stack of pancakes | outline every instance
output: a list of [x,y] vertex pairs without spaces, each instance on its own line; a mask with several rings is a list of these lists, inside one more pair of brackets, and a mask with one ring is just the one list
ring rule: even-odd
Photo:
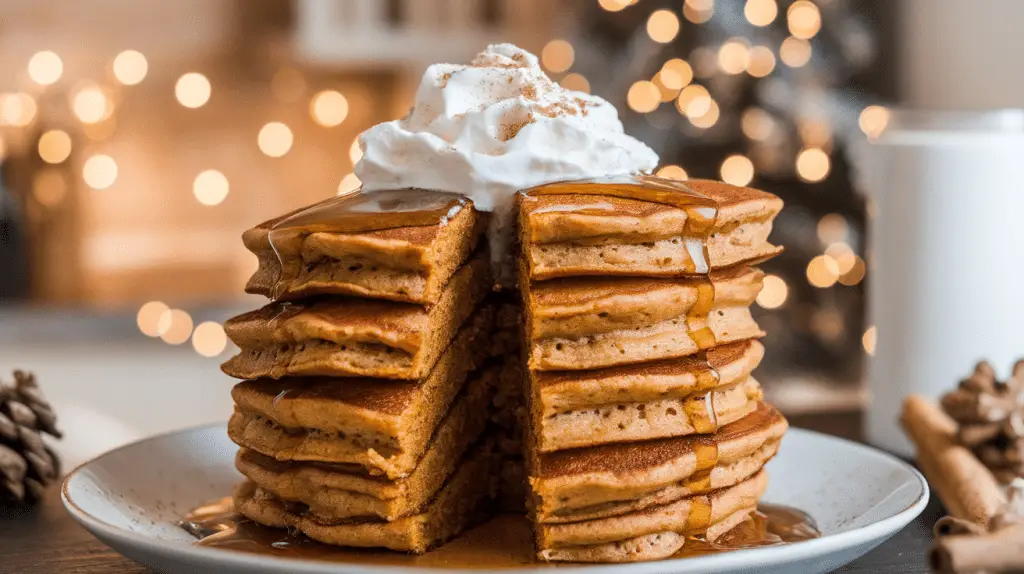
[[780,251],[766,240],[783,202],[771,194],[711,181],[672,182],[655,178],[628,178],[601,182],[553,184],[519,194],[519,282],[525,318],[524,349],[528,371],[528,471],[538,556],[549,561],[618,562],[658,559],[675,554],[690,536],[714,540],[752,514],[768,480],[762,467],[776,453],[788,423],[777,411],[762,402],[761,386],[750,374],[763,357],[762,333],[749,311],[761,287],[763,273],[750,265]]
[[294,528],[317,540],[342,546],[381,547],[420,553],[446,541],[493,509],[502,476],[524,475],[514,464],[503,466],[505,452],[519,449],[509,412],[519,388],[518,339],[497,328],[516,328],[515,308],[491,295],[493,285],[489,253],[481,237],[487,220],[466,200],[450,194],[415,190],[340,197],[259,225],[244,234],[245,246],[259,257],[259,267],[246,290],[272,298],[270,305],[228,320],[224,328],[241,352],[222,366],[227,374],[245,380],[233,388],[234,410],[228,434],[240,447],[235,466],[248,479],[235,489],[236,510],[262,525]]

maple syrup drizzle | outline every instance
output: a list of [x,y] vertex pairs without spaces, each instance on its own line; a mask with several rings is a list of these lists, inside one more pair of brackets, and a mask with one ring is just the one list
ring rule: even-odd
[[701,494],[709,492],[713,489],[711,474],[719,459],[719,452],[718,443],[709,436],[694,437],[691,447],[695,457],[695,470],[682,484],[691,494]]
[[718,443],[709,437],[696,437],[692,446],[696,459],[695,469],[699,472],[704,471],[709,471],[717,465],[719,460],[719,452]]
[[698,434],[708,434],[716,432],[720,426],[716,410],[715,399],[716,391],[712,390],[701,393],[690,395],[683,401],[684,409],[692,426]]
[[[687,263],[683,271],[697,283],[697,299],[687,312],[686,321],[688,334],[700,351],[701,368],[697,372],[697,391],[711,389],[718,385],[720,377],[707,358],[706,350],[719,344],[708,320],[715,303],[715,287],[709,276],[711,270],[708,243],[717,221],[719,207],[717,201],[694,191],[683,182],[651,176],[621,176],[604,178],[556,183],[538,187],[524,192],[526,196],[587,195],[624,198],[659,203],[681,209],[688,215],[680,233]],[[687,413],[698,433],[711,433],[717,431],[719,426],[714,407],[714,394],[706,393],[685,402]],[[558,203],[542,207],[540,212],[565,211],[612,213],[608,204],[580,205]]]
[[[509,569],[527,566],[552,566],[536,562],[530,522],[522,515],[504,514],[465,532],[452,541],[426,554],[416,555],[384,550],[346,548],[322,544],[293,531],[262,526],[235,512],[231,497],[226,497],[190,511],[177,525],[199,540],[194,544],[203,547],[283,558],[329,561],[348,564],[371,564],[451,569]],[[675,557],[692,557],[741,549],[786,544],[821,537],[812,518],[798,509],[762,503],[750,518],[712,542],[708,542],[696,531],[687,530],[687,540],[683,548]],[[710,500],[696,509],[704,514],[693,519],[694,523],[710,520]]]
[[709,316],[713,308],[715,300],[715,287],[709,276],[702,276],[697,279],[697,299],[687,313],[687,323],[689,334],[699,349],[703,351],[715,347],[717,343],[717,339],[709,324]]
[[697,392],[710,390],[718,387],[721,383],[721,378],[719,373],[711,364],[706,349],[703,349],[696,354],[697,364],[697,368],[694,372],[695,380],[695,384],[693,390]]
[[696,472],[684,481],[684,485],[688,492],[695,493],[703,493],[712,490],[711,469],[707,469]]
[[318,232],[349,233],[358,233],[408,227],[444,225],[468,204],[469,200],[457,194],[446,192],[416,189],[405,189],[365,192],[360,189],[352,193],[331,197],[282,219],[271,226],[267,237],[280,265],[279,275],[271,290],[271,299],[277,300],[286,292],[288,280],[297,276],[304,263],[295,249],[285,249],[289,243],[298,244],[307,235]]
[[712,512],[712,503],[710,495],[705,494],[694,496],[690,498],[690,508],[686,524],[685,530],[687,534],[694,535],[703,536],[711,524]]

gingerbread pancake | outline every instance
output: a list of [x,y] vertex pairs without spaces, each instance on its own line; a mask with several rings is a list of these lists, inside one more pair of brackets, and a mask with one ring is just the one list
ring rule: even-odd
[[709,279],[596,278],[572,278],[533,283],[525,297],[530,369],[542,371],[590,369],[687,356],[715,346],[763,336],[749,309],[762,287],[763,272],[747,266],[712,272]]
[[254,521],[269,527],[296,529],[312,539],[332,545],[359,547],[378,547],[421,554],[451,539],[469,525],[486,516],[497,488],[497,475],[501,459],[492,450],[488,441],[464,457],[455,472],[433,498],[418,513],[391,520],[359,518],[337,519],[322,515],[318,511],[303,504],[289,503],[248,481],[237,486],[234,493],[235,506],[239,512]]
[[776,452],[788,425],[783,416],[770,406],[760,403],[752,413],[710,435],[694,435],[631,443],[610,444],[548,453],[533,453],[530,480],[534,495],[536,519],[541,522],[562,522],[602,516],[611,516],[671,502],[680,498],[736,484],[757,472]]
[[[545,371],[532,373],[535,406],[540,416],[549,416],[568,411],[591,409],[621,403],[645,402],[668,397],[681,397],[712,388],[742,382],[759,365],[764,356],[764,346],[756,339],[718,346],[709,350],[704,354],[692,355],[681,358],[583,371]],[[710,366],[718,376],[711,372]]]
[[757,409],[763,394],[760,384],[751,376],[742,381],[681,397],[666,398],[640,402],[621,402],[596,408],[557,413],[537,420],[534,424],[538,451],[547,452],[606,444],[714,432],[721,426],[735,422]]
[[221,367],[226,374],[238,378],[301,376],[325,376],[340,377],[359,376],[404,379],[416,379],[424,377],[475,307],[491,290],[490,262],[486,250],[482,250],[453,276],[435,305],[428,309],[418,305],[354,298],[324,298],[294,303],[273,303],[261,309],[232,318],[225,323],[225,331],[234,343],[240,347],[240,352]]
[[[585,556],[601,556],[601,561],[626,562],[663,558],[674,544],[675,548],[669,555],[681,548],[686,536],[698,535],[713,541],[736,526],[756,510],[757,503],[767,486],[768,475],[762,470],[738,484],[713,491],[707,494],[686,497],[664,505],[651,507],[632,513],[610,517],[563,524],[539,524],[537,530],[537,543],[540,558],[547,560],[580,560]],[[629,544],[634,552],[623,552],[622,543]],[[647,550],[636,544],[641,541],[649,543]]]
[[419,383],[376,379],[302,378],[279,380],[262,379],[240,383],[232,392],[237,408],[229,423],[229,436],[239,445],[280,460],[314,461],[357,464],[377,473],[385,473],[391,478],[407,477],[425,451],[435,429],[462,388],[467,388],[451,410],[469,413],[477,409],[488,411],[496,377],[470,374],[489,356],[488,334],[493,323],[492,308],[486,305],[443,355],[428,377]]
[[[282,300],[290,300],[317,295],[345,295],[423,304],[437,303],[444,286],[455,271],[469,258],[486,226],[486,216],[473,209],[471,201],[452,194],[414,190],[420,195],[410,204],[410,198],[401,192],[378,192],[359,195],[370,200],[357,207],[364,210],[367,230],[344,232],[327,225],[306,225],[289,223],[289,219],[309,210],[337,204],[341,200],[332,198],[263,223],[243,233],[244,246],[257,256],[260,265],[245,287],[247,292]],[[418,225],[398,225],[389,216],[402,209],[417,215],[412,221]],[[382,215],[380,210],[391,210]]]
[[[522,193],[519,198],[520,240],[523,250],[523,267],[526,277],[532,280],[589,275],[622,275],[664,277],[692,273],[692,237],[685,233],[690,215],[685,209],[663,203],[608,195],[593,195],[601,190],[594,186],[585,194],[580,193],[579,183],[545,185],[544,196],[535,191]],[[773,220],[782,208],[782,200],[770,193],[708,180],[692,180],[685,182],[667,182],[673,186],[682,185],[718,204],[717,215],[707,238],[708,264],[711,269],[720,269],[744,262],[760,260],[777,254],[782,250],[768,242]],[[635,183],[617,186],[627,188],[640,186]],[[566,195],[556,194],[565,189]]]
[[[510,459],[519,458],[519,481],[525,484],[522,474],[522,461],[517,449],[513,454],[503,443],[508,440],[505,430],[492,423],[506,407],[497,404],[496,391],[490,405],[481,407],[477,401],[456,401],[456,405],[448,411],[431,438],[426,451],[408,476],[392,480],[384,476],[374,475],[358,465],[320,462],[280,461],[245,448],[240,450],[236,460],[237,469],[259,487],[286,501],[304,503],[322,516],[336,518],[371,517],[393,520],[418,512],[435,494],[454,471],[458,462],[489,424],[496,452]],[[484,367],[473,378],[480,381],[469,384],[483,385],[495,390],[511,385],[510,377],[514,370],[499,361]]]

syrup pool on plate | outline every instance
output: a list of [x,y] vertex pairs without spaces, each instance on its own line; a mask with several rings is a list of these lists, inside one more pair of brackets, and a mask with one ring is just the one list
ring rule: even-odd
[[[231,497],[226,497],[198,507],[189,513],[179,522],[179,526],[197,538],[197,546],[284,558],[329,561],[350,564],[364,564],[457,569],[508,569],[529,566],[555,566],[535,559],[530,525],[525,516],[510,514],[499,515],[476,527],[468,530],[450,542],[426,554],[416,555],[377,549],[356,549],[326,545],[287,530],[262,526],[235,512]],[[690,534],[683,549],[675,557],[689,557],[798,542],[819,537],[820,533],[811,516],[795,508],[762,503],[751,517],[713,542],[704,541],[699,534]],[[710,503],[705,512],[699,512],[692,520],[694,529],[706,529],[704,522],[710,520]]]

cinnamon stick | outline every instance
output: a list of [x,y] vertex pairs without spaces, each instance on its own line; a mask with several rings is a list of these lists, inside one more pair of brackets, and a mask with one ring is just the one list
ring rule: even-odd
[[937,539],[928,558],[934,571],[945,574],[976,572],[994,573],[1003,572],[1024,572],[1024,524],[1015,524],[984,534],[960,534],[941,537]]
[[917,448],[918,463],[942,502],[951,515],[957,518],[974,523],[987,530],[991,519],[1003,511],[1007,504],[1006,496],[993,475],[970,451],[957,442],[957,424],[930,401],[918,395],[911,395],[905,400],[901,417],[901,424]]

